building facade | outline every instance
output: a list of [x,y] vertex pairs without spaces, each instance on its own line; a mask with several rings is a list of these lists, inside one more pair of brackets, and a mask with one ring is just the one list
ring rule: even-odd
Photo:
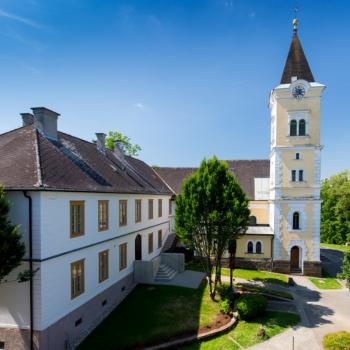
[[[321,98],[325,86],[315,81],[298,36],[296,19],[295,19],[292,40],[280,83],[270,93],[269,105],[271,116],[271,143],[269,160],[227,161],[229,167],[250,200],[249,207],[251,211],[251,224],[246,233],[237,243],[237,266],[263,268],[285,273],[300,273],[319,276],[321,272],[320,255],[320,180],[321,160],[320,123]],[[168,168],[156,167],[156,171],[175,193],[179,193],[183,179],[195,171],[195,168]]]
[[[6,278],[8,282],[0,284],[0,344],[5,350],[29,349],[32,341],[35,349],[72,349],[130,293],[137,283],[134,277],[134,260],[153,261],[159,256],[170,231],[169,207],[172,193],[152,169],[142,161],[126,156],[116,144],[114,152],[104,148],[104,134],[97,134],[97,144],[91,143],[57,131],[57,114],[45,108],[33,108],[33,114],[22,114],[23,126],[0,136],[0,181],[4,186],[11,204],[10,220],[19,225],[27,250],[23,264]],[[19,283],[15,281],[18,272],[29,268],[30,259],[33,264],[34,277],[32,282]]]

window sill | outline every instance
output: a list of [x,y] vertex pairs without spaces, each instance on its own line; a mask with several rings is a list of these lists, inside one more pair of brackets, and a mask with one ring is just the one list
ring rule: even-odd
[[265,252],[259,253],[249,252],[245,252],[245,254],[256,255],[263,255],[264,253]]
[[287,138],[296,139],[294,138],[307,139],[311,137],[308,133],[307,135],[287,135]]
[[304,231],[301,229],[291,229],[293,230],[289,230],[288,232],[293,233],[301,233]]

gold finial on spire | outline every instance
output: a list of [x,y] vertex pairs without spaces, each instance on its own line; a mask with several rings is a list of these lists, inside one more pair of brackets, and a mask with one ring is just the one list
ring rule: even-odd
[[296,18],[294,18],[292,24],[293,22],[293,30],[296,31],[297,31],[298,23],[299,25],[299,20]]
[[298,7],[297,0],[295,0],[294,17],[292,24],[293,24],[293,29],[294,33],[296,33],[298,28],[299,21],[297,17],[298,11],[299,10]]

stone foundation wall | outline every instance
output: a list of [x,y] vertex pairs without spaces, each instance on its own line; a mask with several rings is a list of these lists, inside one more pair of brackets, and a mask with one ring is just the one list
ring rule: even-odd
[[320,277],[322,276],[322,267],[321,262],[313,261],[305,261],[304,264],[303,274],[307,276],[311,276]]
[[[12,328],[0,328],[0,342],[3,342],[5,345],[5,350],[30,350],[30,330],[26,329]],[[39,342],[40,332],[34,332],[33,342],[34,350],[39,350]]]
[[275,272],[287,274],[291,273],[290,272],[290,261],[288,260],[274,260],[273,263],[272,271]]
[[[256,259],[246,258],[236,258],[235,261],[235,267],[238,268],[254,269],[271,271],[271,259],[267,258]],[[229,268],[229,259],[227,258],[223,258],[222,261],[222,266],[225,267]]]

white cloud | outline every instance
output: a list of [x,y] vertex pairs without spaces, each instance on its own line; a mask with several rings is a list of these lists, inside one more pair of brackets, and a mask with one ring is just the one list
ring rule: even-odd
[[14,14],[7,12],[1,9],[0,10],[0,17],[6,18],[12,20],[26,25],[37,29],[44,29],[41,25],[36,22],[31,20],[24,17],[18,16]]
[[141,110],[144,110],[145,109],[145,105],[143,103],[139,102],[138,101],[135,105],[135,107],[136,107]]
[[256,12],[252,11],[254,12],[249,13],[249,15],[248,16],[252,19],[254,19],[256,15]]

